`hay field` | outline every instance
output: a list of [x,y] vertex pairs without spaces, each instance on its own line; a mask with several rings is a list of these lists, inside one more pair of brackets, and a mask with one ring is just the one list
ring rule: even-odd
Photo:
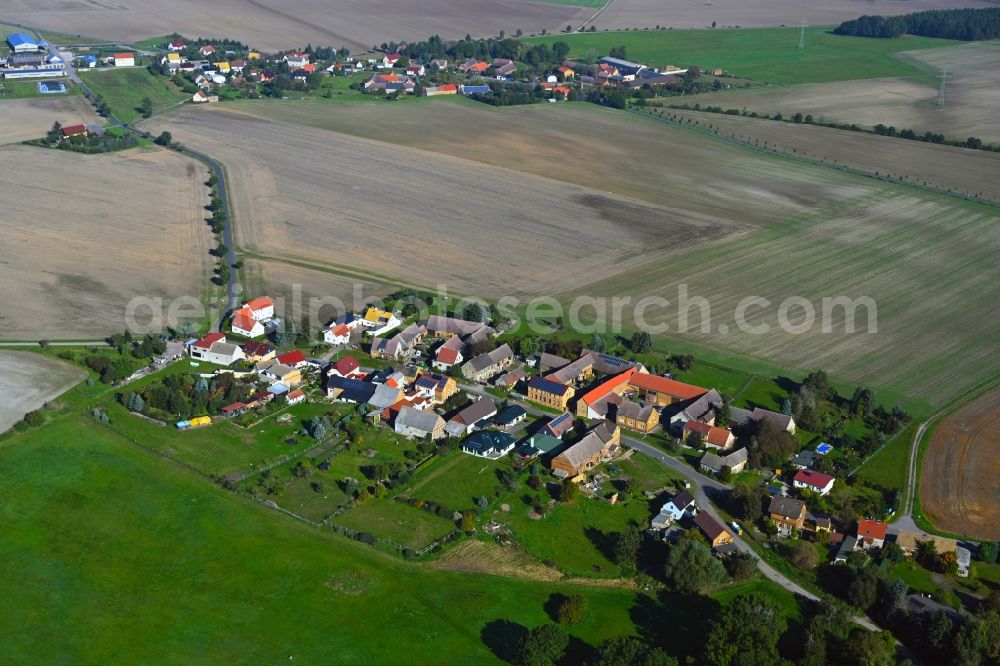
[[213,259],[207,253],[213,242],[201,208],[207,203],[206,170],[195,162],[167,150],[147,149],[92,156],[24,146],[0,147],[0,159],[7,165],[17,165],[0,171],[0,206],[5,212],[3,224],[5,242],[0,250],[0,283],[6,286],[0,310],[1,337],[12,339],[63,339],[105,335],[123,328],[126,305],[133,296],[159,296],[167,299],[187,294],[202,298]]
[[779,112],[787,116],[797,112],[813,114],[818,120],[873,126],[879,123],[913,129],[919,133],[927,131],[939,132],[950,138],[961,139],[976,136],[988,142],[1000,142],[1000,117],[994,112],[1000,103],[1000,42],[978,42],[938,48],[902,52],[898,54],[901,59],[927,69],[947,66],[953,76],[947,85],[945,107],[937,106],[938,89],[934,82],[897,78],[887,78],[734,90],[702,94],[684,98],[686,103],[742,109],[773,114]]
[[[591,294],[643,296],[656,293],[672,300],[670,307],[647,313],[647,322],[668,323],[670,339],[722,351],[732,357],[765,359],[791,370],[825,369],[842,380],[889,390],[882,399],[906,399],[911,404],[938,405],[1000,371],[1000,355],[996,354],[995,335],[1000,316],[988,294],[993,293],[999,276],[995,259],[1000,251],[1000,220],[993,209],[956,203],[944,198],[923,199],[904,189],[886,185],[866,196],[845,199],[840,205],[782,221],[738,238],[709,243],[586,289]],[[843,310],[838,308],[827,318],[831,333],[822,332],[822,298],[870,296],[877,304],[877,332],[868,333],[866,309],[857,310],[856,334],[845,334]],[[779,304],[791,296],[805,297],[816,311],[817,325],[800,334],[785,333],[778,325]],[[701,331],[701,310],[692,307],[686,333],[679,320],[678,285],[687,284],[688,294],[708,299],[710,331]],[[772,304],[747,310],[746,323],[770,326],[763,335],[740,331],[736,324],[737,305],[744,297],[764,296]],[[796,306],[787,313],[791,324],[801,323],[804,310]]]
[[504,30],[510,35],[520,28],[526,33],[561,29],[592,14],[594,10],[568,5],[517,0],[426,0],[416,3],[405,0],[230,0],[177,0],[167,3],[144,0],[89,0],[85,2],[68,2],[64,0],[7,0],[0,9],[0,20],[17,22],[63,32],[117,40],[134,41],[176,32],[191,37],[227,37],[240,40],[253,47],[274,51],[302,47],[307,43],[348,47],[357,52],[386,41],[424,39],[433,34],[448,38],[460,38],[468,34],[486,36]]
[[948,416],[938,424],[924,454],[920,486],[920,505],[926,517],[940,530],[984,540],[1000,540],[1000,486],[996,483],[1000,473],[1000,410],[997,405],[1000,398],[1000,390],[994,390],[986,393]]
[[[737,224],[762,225],[864,193],[868,184],[853,177],[771,158],[720,142],[707,142],[703,137],[649,119],[585,103],[525,106],[500,109],[467,100],[432,98],[415,105],[361,104],[336,105],[320,102],[260,102],[226,105],[228,110],[409,146],[558,180],[667,207],[725,219]],[[416,127],[414,131],[398,131],[395,127]]]
[[688,246],[746,230],[745,224],[685,210],[656,206],[558,181],[410,148],[231,113],[223,106],[179,110],[151,121],[153,130],[169,129],[178,140],[214,156],[225,164],[233,190],[238,246],[268,258],[298,260],[348,273],[357,268],[363,278],[434,286],[445,283],[451,291],[488,297],[559,292],[578,285],[583,265],[589,280],[612,277],[621,271]]
[[40,408],[43,404],[55,398],[72,386],[83,380],[86,374],[81,368],[53,358],[29,352],[7,351],[0,351],[0,433],[4,432],[22,418],[29,411]]
[[598,30],[611,29],[652,27],[657,24],[679,28],[706,28],[715,20],[719,26],[761,26],[794,25],[804,18],[813,25],[834,24],[866,14],[897,15],[928,9],[939,9],[993,6],[984,0],[890,0],[876,3],[862,2],[855,0],[833,0],[821,3],[804,3],[787,0],[714,0],[707,2],[666,3],[661,0],[613,0],[605,11],[595,21]]
[[43,137],[57,120],[64,126],[89,122],[95,122],[99,120],[91,105],[81,95],[66,95],[41,98],[31,98],[8,100],[0,99],[0,144],[18,143],[25,140]]
[[717,128],[725,135],[732,135],[741,140],[766,142],[769,147],[838,165],[848,165],[868,171],[904,177],[912,182],[924,183],[937,188],[1000,201],[1000,154],[822,127],[700,112],[665,109],[664,114],[671,114]]

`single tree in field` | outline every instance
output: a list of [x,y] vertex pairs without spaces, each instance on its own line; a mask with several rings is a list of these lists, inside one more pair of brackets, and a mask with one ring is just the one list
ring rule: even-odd
[[519,648],[516,661],[520,666],[550,666],[557,663],[563,656],[569,643],[569,636],[555,625],[547,624],[529,630],[523,640]]
[[139,110],[141,114],[145,119],[151,117],[153,109],[152,101],[149,97],[144,97],[140,103]]

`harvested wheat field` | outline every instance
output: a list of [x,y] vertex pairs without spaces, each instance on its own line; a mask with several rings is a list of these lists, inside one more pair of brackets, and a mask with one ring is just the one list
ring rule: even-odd
[[[892,397],[926,405],[939,405],[1000,371],[995,341],[1000,315],[991,297],[1000,276],[995,259],[1000,251],[1000,219],[991,208],[955,202],[944,197],[922,198],[903,188],[885,185],[867,196],[845,199],[840,205],[781,221],[740,237],[711,242],[586,289],[588,294],[641,296],[653,294],[671,299],[671,306],[647,311],[646,322],[669,324],[666,336],[682,343],[723,351],[732,357],[766,359],[781,367],[806,371],[823,368],[841,380],[891,391]],[[870,333],[867,307],[856,309],[855,333],[846,332],[844,307],[837,307],[824,317],[822,298],[868,298],[874,299],[876,318]],[[686,285],[689,297],[701,296],[709,301],[707,319],[696,305],[691,308],[688,326],[681,325],[678,286]],[[791,297],[803,297],[815,312],[815,324],[798,331],[806,316],[804,305],[793,305],[785,313],[791,332],[780,327],[781,304]],[[769,304],[755,304],[744,312],[748,326],[765,325],[769,328],[742,330],[737,324],[739,303],[746,297],[763,297]]]
[[212,264],[210,231],[204,221],[203,205],[207,204],[206,170],[197,163],[167,150],[147,149],[93,156],[25,146],[0,147],[0,158],[5,164],[18,166],[0,171],[0,206],[5,211],[2,224],[6,241],[0,249],[0,284],[6,286],[0,312],[1,337],[11,339],[61,339],[99,336],[124,329],[126,306],[134,296],[173,298],[188,294],[202,301]]
[[659,25],[680,28],[706,28],[716,21],[719,27],[728,26],[750,27],[763,26],[794,25],[804,18],[813,25],[834,24],[866,14],[895,15],[930,9],[939,9],[993,6],[984,0],[891,0],[875,3],[852,0],[836,0],[820,3],[803,3],[790,0],[714,0],[707,2],[668,3],[661,0],[614,0],[594,22],[599,30],[612,29],[653,27]]
[[6,100],[0,99],[0,144],[18,143],[26,140],[44,137],[55,122],[59,122],[64,126],[99,121],[92,107],[81,95],[60,96]]
[[1000,475],[1000,389],[994,389],[946,417],[937,426],[924,454],[920,486],[920,500],[923,513],[940,530],[984,540],[1000,540],[1000,484],[996,483]]
[[[226,106],[239,112],[413,147],[528,173],[655,204],[724,219],[739,225],[762,225],[867,192],[865,181],[826,170],[775,159],[671,127],[644,117],[582,103],[525,106],[499,109],[469,100],[432,98],[413,104],[344,104],[284,102],[243,103]],[[385,131],[400,126],[419,127],[419,131]]]
[[70,2],[63,0],[7,0],[0,9],[0,20],[39,26],[51,30],[115,40],[133,41],[177,32],[189,37],[226,37],[239,40],[253,47],[274,51],[304,47],[306,43],[363,50],[386,41],[425,39],[434,33],[455,40],[468,34],[487,36],[503,30],[512,35],[518,28],[529,34],[546,29],[554,31],[593,11],[566,4],[531,2],[527,0],[424,0],[418,3],[405,0],[231,0],[178,0],[168,3],[133,0]]
[[887,78],[785,86],[775,86],[705,93],[684,98],[685,103],[715,106],[790,116],[797,112],[812,114],[819,121],[857,124],[870,127],[880,123],[902,129],[909,128],[920,134],[930,131],[944,134],[948,138],[961,140],[973,135],[987,142],[1000,142],[1000,116],[994,112],[1000,103],[1000,42],[977,42],[953,46],[902,52],[899,58],[930,71],[946,66],[952,75],[947,84],[945,106],[938,106],[938,89],[935,85],[901,78]]
[[81,368],[53,358],[29,352],[7,351],[0,351],[0,433],[4,432],[22,418],[27,412],[40,408],[47,402],[55,398],[72,386],[83,380],[86,374]]
[[724,135],[778,149],[783,152],[838,165],[845,165],[871,172],[903,178],[919,185],[925,185],[1000,202],[1000,153],[988,152],[816,126],[701,112],[664,109],[664,115],[673,115],[685,122],[689,119],[719,130]]
[[580,284],[579,272],[584,265],[588,280],[610,278],[627,268],[707,240],[747,230],[745,225],[704,214],[658,206],[511,170],[391,144],[234,114],[222,107],[187,109],[155,120],[155,131],[169,129],[175,138],[210,154],[225,163],[232,187],[239,246],[266,258],[302,261],[347,273],[354,268],[363,278],[428,286],[446,285],[453,292],[486,296],[551,294]]

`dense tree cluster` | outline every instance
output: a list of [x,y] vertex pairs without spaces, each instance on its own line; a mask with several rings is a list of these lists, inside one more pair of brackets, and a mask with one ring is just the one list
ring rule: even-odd
[[881,38],[896,38],[904,34],[969,41],[991,40],[1000,37],[1000,8],[929,10],[896,17],[872,16],[863,16],[857,19],[844,22],[834,29],[834,34]]

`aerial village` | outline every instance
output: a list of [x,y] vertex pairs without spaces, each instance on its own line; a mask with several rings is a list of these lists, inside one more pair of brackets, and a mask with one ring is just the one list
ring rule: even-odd
[[[371,425],[404,438],[428,443],[453,441],[463,454],[493,461],[508,460],[520,468],[541,464],[556,484],[574,484],[592,501],[617,502],[617,492],[606,493],[607,468],[653,437],[669,439],[697,455],[694,467],[708,478],[728,481],[751,469],[747,441],[766,432],[795,437],[797,424],[791,415],[760,408],[744,409],[729,405],[717,389],[692,385],[650,371],[641,363],[584,348],[577,358],[565,358],[545,351],[519,355],[509,344],[496,341],[502,332],[488,323],[435,314],[420,322],[377,306],[339,316],[321,331],[326,358],[312,358],[297,349],[280,353],[270,341],[283,325],[269,296],[251,299],[231,314],[228,333],[215,332],[172,348],[171,361],[186,355],[191,365],[216,365],[205,379],[226,375],[246,384],[239,400],[216,404],[217,411],[175,424],[182,430],[250,414],[254,420],[305,401],[348,405]],[[828,544],[831,562],[845,562],[850,554],[880,548],[887,539],[888,524],[873,516],[848,525],[817,508],[838,482],[834,475],[818,470],[832,445],[824,444],[795,452],[781,468],[763,471],[767,502],[763,519],[779,538],[810,534]],[[728,557],[741,551],[734,537],[744,530],[737,520],[726,522],[686,484],[676,487],[646,528],[659,539],[676,540],[689,529],[697,529],[719,557]],[[960,575],[968,570],[969,552],[955,541],[939,538],[938,551],[956,553]],[[892,535],[906,554],[916,552],[918,535],[904,531]]]

